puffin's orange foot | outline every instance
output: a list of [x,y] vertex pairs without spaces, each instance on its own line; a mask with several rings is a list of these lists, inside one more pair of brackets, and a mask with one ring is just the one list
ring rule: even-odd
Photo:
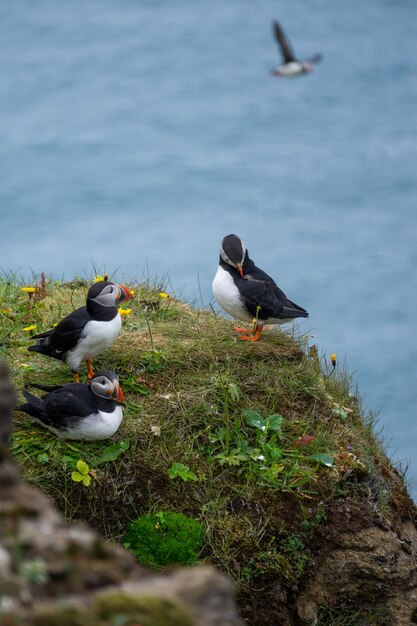
[[255,336],[257,335],[241,335],[240,337],[239,335],[239,340],[242,340],[252,342],[259,341],[260,337]]
[[258,341],[260,340],[262,331],[262,327],[257,325],[252,335],[242,335],[238,338],[241,340],[253,342]]
[[73,372],[74,380],[77,383],[81,382],[79,380],[79,373],[77,372]]
[[95,374],[92,368],[91,362],[88,358],[86,361],[87,367],[87,371],[88,369],[87,375],[88,379],[92,379],[93,378]]
[[250,330],[246,328],[237,327],[233,329],[235,330],[234,331],[238,333],[244,333],[246,334],[250,332]]

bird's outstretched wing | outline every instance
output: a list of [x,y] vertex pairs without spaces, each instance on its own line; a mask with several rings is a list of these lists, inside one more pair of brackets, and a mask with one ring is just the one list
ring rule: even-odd
[[286,63],[293,62],[297,60],[290,44],[284,33],[284,32],[278,21],[273,21],[273,29],[275,37],[280,47],[285,64]]
[[323,58],[323,55],[319,53],[317,54],[316,54],[312,57],[308,59],[307,58],[307,62],[315,64],[320,62]]

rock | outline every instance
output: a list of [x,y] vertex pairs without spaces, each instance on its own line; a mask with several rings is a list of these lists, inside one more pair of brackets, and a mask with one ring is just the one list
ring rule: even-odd
[[237,617],[235,609],[234,594],[234,586],[224,575],[212,567],[202,566],[189,569],[176,569],[166,575],[153,578],[139,584],[131,583],[122,585],[122,590],[132,593],[139,593],[144,595],[155,596],[161,595],[180,599],[189,610],[193,618],[193,625],[198,626],[238,626],[242,623]]
[[412,623],[411,618],[417,607],[417,530],[413,524],[406,522],[395,532],[387,527],[372,526],[356,533],[345,532],[338,537],[336,544],[323,560],[315,572],[310,572],[310,577],[303,590],[299,595],[296,603],[298,615],[304,625],[314,624],[318,616],[320,606],[340,607],[344,602],[359,606],[368,606],[377,617],[378,626],[408,626]]

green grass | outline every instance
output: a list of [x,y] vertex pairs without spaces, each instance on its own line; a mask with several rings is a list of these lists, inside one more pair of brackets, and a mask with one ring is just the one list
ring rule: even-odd
[[142,565],[157,569],[172,565],[180,565],[187,566],[198,563],[199,552],[204,536],[204,530],[200,522],[183,514],[170,511],[159,511],[154,514],[144,514],[130,523],[124,539],[124,546],[135,554]]
[[[161,285],[130,284],[136,291],[131,314],[124,321],[121,337],[94,362],[95,370],[105,366],[119,374],[127,405],[122,426],[110,442],[62,442],[21,413],[16,413],[12,449],[26,479],[50,495],[67,518],[86,518],[104,537],[121,542],[131,519],[169,509],[199,519],[206,533],[201,558],[210,559],[247,589],[279,576],[293,587],[308,568],[317,530],[327,523],[327,512],[336,498],[368,498],[386,516],[410,505],[400,479],[389,463],[372,429],[373,415],[364,415],[353,381],[346,372],[308,356],[308,338],[293,336],[290,331],[266,330],[260,343],[236,342],[232,322],[207,310],[199,310],[173,298],[160,297]],[[18,390],[27,382],[55,383],[73,380],[68,366],[28,351],[30,333],[22,329],[35,324],[39,333],[85,302],[88,280],[49,284],[29,298],[14,277],[0,282],[0,356],[8,360]],[[72,480],[71,475],[80,459],[89,465],[90,486]]]

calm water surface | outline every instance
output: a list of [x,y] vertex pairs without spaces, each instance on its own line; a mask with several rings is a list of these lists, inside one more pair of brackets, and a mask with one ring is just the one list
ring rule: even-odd
[[[391,456],[410,463],[409,478],[417,482],[417,404],[415,319],[417,307],[417,172],[417,47],[415,33],[417,6],[414,0],[353,0],[347,4],[329,0],[241,1],[101,1],[3,0],[0,6],[0,192],[1,230],[0,266],[5,270],[45,271],[57,278],[92,272],[91,258],[104,270],[140,277],[148,264],[151,275],[169,274],[173,288],[190,301],[198,297],[198,277],[205,305],[209,303],[221,237],[233,231],[243,237],[256,263],[273,275],[289,296],[312,313],[299,329],[312,332],[324,353],[336,352],[354,373],[367,406],[380,411],[380,423]],[[325,59],[313,75],[293,80],[274,79],[268,72],[279,58],[270,27],[271,18],[281,19],[299,56],[322,52]]]

